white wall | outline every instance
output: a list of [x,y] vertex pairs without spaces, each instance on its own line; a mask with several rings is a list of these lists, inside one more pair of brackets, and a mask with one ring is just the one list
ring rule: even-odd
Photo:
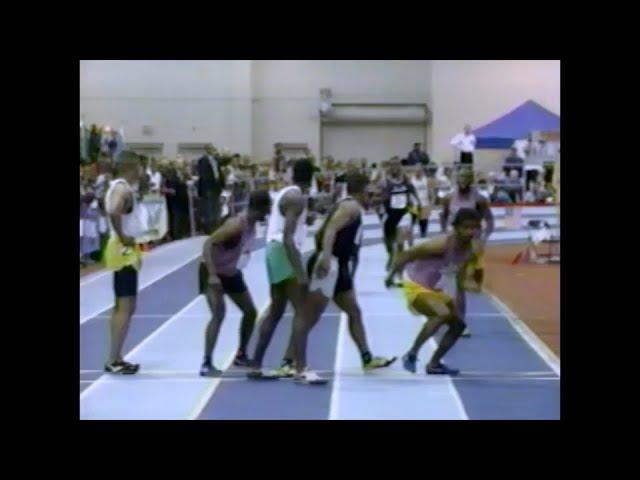
[[[465,123],[469,123],[474,128],[490,122],[530,99],[535,101],[555,113],[560,114],[560,60],[529,61],[525,60],[474,61],[464,60],[433,60],[432,73],[432,90],[434,120],[433,131],[433,157],[436,162],[453,161],[454,153],[449,143],[453,135],[461,131]],[[476,156],[480,169],[495,164],[496,152],[480,150]]]
[[[274,142],[306,142],[315,154],[319,153],[320,129],[318,107],[319,89],[331,88],[336,102],[368,102],[427,103],[433,112],[433,126],[427,129],[428,149],[434,160],[440,162],[453,160],[453,153],[449,145],[450,138],[467,122],[476,127],[489,122],[530,98],[556,113],[560,113],[560,62],[556,60],[534,61],[504,61],[306,60],[218,60],[214,61],[80,61],[81,114],[85,123],[109,124],[117,128],[124,125],[127,142],[165,142],[165,156],[173,156],[178,142],[213,142],[217,145],[260,158],[271,158]],[[499,153],[479,152],[480,165],[498,162]],[[142,135],[142,125],[154,125],[155,133],[150,137]],[[410,143],[398,154],[407,153],[411,147]]]
[[[220,60],[215,61],[81,61],[80,70],[81,113],[86,124],[94,123],[116,127],[124,126],[126,139],[130,142],[165,142],[164,156],[175,156],[177,143],[184,142],[213,142],[219,146],[243,153],[251,153],[251,60]],[[142,135],[142,125],[152,125],[155,130],[152,136]]]
[[323,131],[323,154],[333,156],[336,161],[343,161],[352,158],[365,158],[371,163],[379,163],[397,155],[403,157],[407,155],[415,142],[423,143],[424,127],[419,125],[326,125]]
[[[426,103],[429,98],[431,78],[429,61],[333,60],[280,60],[276,61],[254,61],[252,73],[253,95],[253,154],[259,157],[268,157],[272,155],[274,142],[298,142],[307,143],[314,154],[319,155],[320,129],[318,108],[320,88],[332,89],[333,101],[362,103],[371,102]],[[411,145],[406,145],[406,153],[411,149]]]

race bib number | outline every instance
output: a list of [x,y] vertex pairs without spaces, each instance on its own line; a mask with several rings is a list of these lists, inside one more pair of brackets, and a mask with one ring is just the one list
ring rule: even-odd
[[401,209],[406,208],[407,204],[407,195],[403,193],[404,194],[400,194],[392,195],[391,198],[391,208],[396,209]]

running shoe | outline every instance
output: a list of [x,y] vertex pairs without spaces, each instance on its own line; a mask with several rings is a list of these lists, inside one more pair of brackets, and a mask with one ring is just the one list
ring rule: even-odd
[[140,365],[138,364],[134,364],[124,361],[119,361],[106,364],[104,370],[108,373],[123,375],[130,375],[135,374],[139,371]]
[[440,362],[439,364],[433,366],[427,365],[426,368],[426,373],[429,375],[448,375],[453,376],[458,375],[459,369],[450,368]]
[[249,367],[253,364],[252,363],[250,359],[247,355],[247,354],[243,352],[239,352],[234,359],[233,364],[234,366],[239,367]]
[[279,377],[291,378],[294,377],[296,372],[294,367],[293,364],[288,363],[284,363],[283,365],[273,372],[273,374]]
[[247,378],[254,380],[277,380],[282,377],[275,374],[275,372],[264,372],[261,370],[252,370],[247,373]]
[[412,373],[416,373],[417,371],[417,356],[413,354],[407,354],[402,357],[403,365],[404,369]]
[[372,357],[371,360],[363,365],[364,370],[367,371],[387,367],[396,361],[397,357],[392,357],[394,358],[389,359],[382,357]]
[[294,375],[294,382],[296,383],[310,385],[323,385],[328,383],[328,379],[322,378],[316,373],[312,371],[307,370],[299,374]]
[[471,335],[471,333],[468,327],[462,332],[461,336],[467,338],[469,338]]
[[201,367],[199,374],[203,377],[216,377],[221,376],[223,372],[212,365],[212,364],[208,363],[204,363]]

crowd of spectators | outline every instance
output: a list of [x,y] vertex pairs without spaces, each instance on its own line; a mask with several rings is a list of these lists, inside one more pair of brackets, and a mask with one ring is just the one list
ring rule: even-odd
[[[317,166],[311,192],[318,211],[326,211],[341,197],[346,195],[345,176],[349,171],[359,171],[367,175],[374,185],[384,180],[389,161],[400,157],[372,164],[365,158],[354,158],[336,161],[331,155],[316,161],[308,149],[296,157],[288,156],[276,147],[270,161],[257,162],[245,156],[208,145],[203,156],[187,159],[179,155],[174,159],[141,156],[144,173],[137,188],[140,200],[152,198],[166,202],[168,218],[168,233],[161,241],[179,240],[193,235],[211,233],[222,217],[242,209],[247,201],[249,192],[256,189],[275,191],[290,183],[293,162],[300,157],[311,158]],[[99,254],[108,234],[108,225],[103,203],[109,184],[115,173],[114,159],[124,147],[120,133],[108,129],[101,130],[93,124],[86,158],[81,155],[80,176],[80,219],[81,239],[80,250],[81,264],[91,264],[99,259]],[[531,203],[550,202],[554,194],[552,186],[546,175],[525,182],[525,161],[514,147],[504,161],[503,171],[476,177],[478,191],[495,203]],[[435,165],[419,143],[415,143],[411,151],[400,160],[409,173],[421,168],[426,175],[430,200],[434,206],[454,188],[456,167]]]

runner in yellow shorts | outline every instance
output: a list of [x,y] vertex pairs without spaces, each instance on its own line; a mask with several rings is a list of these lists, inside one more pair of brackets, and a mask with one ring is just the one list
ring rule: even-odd
[[403,367],[412,373],[416,372],[417,356],[420,349],[428,339],[432,337],[442,325],[447,324],[448,329],[426,367],[426,374],[442,374],[455,375],[459,371],[442,365],[441,360],[462,334],[465,328],[466,297],[465,292],[469,287],[465,272],[469,265],[476,261],[477,247],[475,238],[480,228],[480,216],[475,209],[461,209],[457,213],[453,223],[454,229],[453,233],[427,241],[399,255],[394,261],[386,281],[387,288],[392,284],[394,274],[406,267],[403,288],[408,307],[413,313],[427,317],[427,321],[418,334],[412,346],[403,358]]

